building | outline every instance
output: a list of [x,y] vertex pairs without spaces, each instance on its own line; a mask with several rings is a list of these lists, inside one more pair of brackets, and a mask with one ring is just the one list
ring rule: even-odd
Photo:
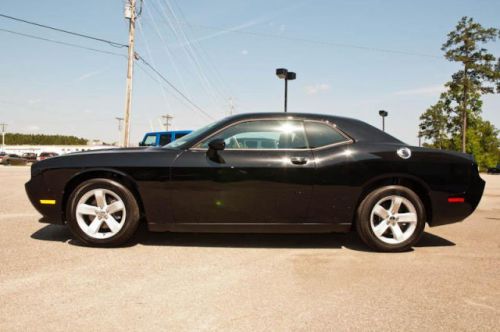
[[38,155],[43,152],[54,152],[60,155],[66,154],[68,153],[102,149],[117,148],[116,146],[104,145],[5,145],[4,151],[9,154],[16,154],[21,155],[24,153],[35,153]]

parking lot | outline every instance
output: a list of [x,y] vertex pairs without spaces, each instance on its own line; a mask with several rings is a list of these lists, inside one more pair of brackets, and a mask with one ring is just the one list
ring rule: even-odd
[[88,248],[76,244],[65,227],[38,223],[39,216],[29,203],[23,186],[29,177],[29,167],[0,167],[0,185],[2,196],[0,209],[0,330],[64,330],[71,328],[78,330],[139,330],[360,330],[499,330],[500,319],[500,176],[482,175],[487,182],[485,194],[477,211],[464,222],[427,230],[418,246],[412,252],[392,254],[370,252],[354,234],[278,235],[242,234],[195,234],[149,233],[143,228],[128,247],[110,249]]

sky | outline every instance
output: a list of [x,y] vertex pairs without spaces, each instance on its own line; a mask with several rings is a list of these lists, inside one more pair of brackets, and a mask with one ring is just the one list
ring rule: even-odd
[[[297,80],[289,82],[288,111],[322,113],[358,118],[380,128],[379,109],[387,110],[386,131],[409,144],[417,144],[418,118],[428,107],[436,102],[443,87],[459,66],[444,59],[441,45],[462,16],[470,16],[486,27],[499,27],[500,0],[443,0],[439,1],[373,0],[254,0],[250,1],[230,0],[144,0],[142,15],[138,19],[136,35],[136,52],[204,112],[192,106],[140,61],[135,62],[131,127],[131,143],[136,144],[148,130],[161,130],[161,115],[173,115],[173,129],[195,129],[230,114],[232,101],[235,113],[258,112],[278,112],[283,110],[283,81],[275,77],[275,68],[284,67],[297,73]],[[67,134],[114,143],[119,137],[117,117],[123,117],[125,100],[126,49],[0,18],[0,123],[8,123],[8,132],[55,134]],[[62,0],[28,1],[2,1],[0,13],[126,44],[128,35],[128,24],[123,14],[124,0]],[[483,117],[500,128],[500,95],[484,96]],[[4,30],[22,33],[112,53],[103,53],[15,35]],[[485,46],[496,56],[500,56],[500,41]]]

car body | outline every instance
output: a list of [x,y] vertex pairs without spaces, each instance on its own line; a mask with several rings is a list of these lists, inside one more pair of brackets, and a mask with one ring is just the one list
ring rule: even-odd
[[192,132],[191,130],[181,130],[177,131],[172,131],[150,132],[146,133],[143,139],[139,144],[141,146],[158,146],[158,147],[166,145]]
[[59,154],[54,152],[41,152],[39,156],[38,157],[38,161],[40,161],[51,158],[58,156],[59,156]]
[[488,168],[487,173],[490,174],[500,174],[500,164],[498,164],[494,167]]
[[[102,203],[103,208],[98,210],[100,218],[106,217],[104,207],[126,194],[124,205],[134,205],[129,209],[143,217],[151,231],[201,232],[346,232],[367,222],[374,228],[384,220],[390,228],[379,235],[388,239],[387,243],[367,243],[379,250],[394,251],[405,250],[418,239],[418,234],[406,239],[399,246],[388,238],[400,236],[396,223],[400,213],[402,221],[412,212],[411,223],[416,219],[420,233],[426,223],[433,226],[458,222],[472,213],[480,201],[484,186],[472,156],[461,153],[409,146],[395,138],[359,120],[329,115],[293,113],[257,113],[235,115],[198,130],[162,148],[130,148],[78,153],[51,159],[32,165],[32,178],[26,185],[28,197],[47,223],[68,224],[75,230],[80,198],[94,209]],[[85,190],[98,190],[100,180],[110,200],[96,198],[85,200]],[[85,243],[102,244],[82,234],[76,236]],[[78,221],[85,229],[93,220],[83,222],[81,217]],[[370,235],[369,229],[357,229],[365,237]]]
[[3,156],[1,162],[1,164],[6,165],[26,165],[28,164],[28,160],[16,154],[6,154],[8,155]]
[[7,153],[3,151],[0,151],[0,164],[3,158],[4,157],[8,154]]
[[21,157],[27,160],[28,163],[32,163],[37,161],[37,154],[35,153],[23,153]]

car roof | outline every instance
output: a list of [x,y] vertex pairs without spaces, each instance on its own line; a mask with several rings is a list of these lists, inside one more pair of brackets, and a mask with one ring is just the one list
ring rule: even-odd
[[193,130],[176,130],[174,131],[162,131],[152,132],[148,132],[144,135],[149,135],[166,134],[170,134],[175,133],[173,134],[182,133],[189,133]]
[[327,121],[333,123],[340,129],[357,141],[361,141],[383,143],[403,143],[403,142],[381,130],[369,124],[359,120],[351,118],[333,115],[310,113],[295,113],[273,112],[267,113],[244,113],[231,116],[225,119],[224,124],[226,125],[233,122],[255,119],[289,118],[296,119],[322,121]]

